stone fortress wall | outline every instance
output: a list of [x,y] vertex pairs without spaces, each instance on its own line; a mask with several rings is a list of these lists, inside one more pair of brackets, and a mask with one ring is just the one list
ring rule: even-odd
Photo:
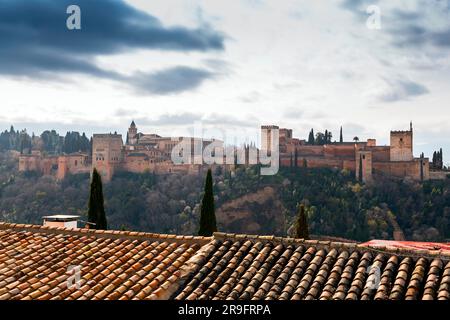
[[[369,139],[364,142],[352,142],[334,143],[323,145],[308,145],[305,140],[294,138],[292,129],[279,128],[275,125],[261,126],[261,136],[266,138],[260,144],[269,150],[272,144],[270,131],[279,129],[280,166],[306,166],[310,168],[331,168],[346,169],[353,172],[357,179],[362,172],[361,179],[365,182],[371,182],[376,174],[421,181],[440,176],[435,174],[430,174],[429,158],[413,158],[413,129],[411,123],[409,131],[390,131],[390,146],[376,146],[376,139]],[[124,145],[121,134],[93,134],[92,155],[79,153],[66,155],[46,157],[37,152],[30,155],[20,155],[19,160],[19,171],[38,171],[44,174],[54,174],[59,179],[63,179],[69,174],[75,174],[91,172],[94,167],[98,170],[106,182],[111,180],[115,172],[122,171],[139,173],[148,172],[153,172],[158,174],[180,172],[187,174],[194,174],[200,172],[205,165],[199,164],[174,164],[171,160],[171,154],[173,149],[183,137],[162,137],[156,134],[147,134],[139,133],[133,120],[128,130]],[[192,144],[191,149],[193,153],[197,142],[204,148],[215,140],[202,140],[194,138],[189,138]],[[297,158],[297,164],[293,163]]]
[[357,179],[362,174],[361,178],[364,182],[368,182],[372,181],[374,175],[383,175],[400,178],[408,178],[418,181],[422,181],[430,179],[430,167],[428,158],[414,158],[413,153],[413,128],[411,122],[409,131],[390,131],[390,146],[376,146],[376,139],[369,139],[365,142],[353,142],[333,143],[320,146],[306,144],[306,140],[300,140],[293,138],[282,140],[280,138],[280,144],[283,143],[286,145],[280,146],[280,150],[286,150],[286,152],[281,154],[281,162],[283,166],[290,166],[293,159],[297,158],[297,166],[306,166],[312,168],[328,167],[331,168],[346,169],[354,172]]

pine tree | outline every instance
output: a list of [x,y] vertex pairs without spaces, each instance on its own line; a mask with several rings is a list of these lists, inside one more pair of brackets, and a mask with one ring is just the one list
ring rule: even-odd
[[198,235],[203,236],[212,236],[213,232],[217,231],[215,212],[213,190],[213,185],[211,169],[208,169],[205,184],[204,191],[204,195],[202,201],[201,207],[200,226],[199,230]]
[[296,222],[295,227],[295,232],[294,237],[297,238],[305,239],[305,240],[309,239],[309,231],[306,214],[305,212],[305,208],[303,204],[301,204],[298,208],[298,213]]
[[97,170],[94,168],[92,176],[92,179],[90,187],[90,194],[88,206],[88,222],[95,224],[95,229],[99,229],[106,230],[107,228],[107,223],[106,216],[104,208],[104,201],[103,194],[101,177]]
[[345,142],[343,140],[343,130],[341,125],[340,130],[340,143],[341,143]]

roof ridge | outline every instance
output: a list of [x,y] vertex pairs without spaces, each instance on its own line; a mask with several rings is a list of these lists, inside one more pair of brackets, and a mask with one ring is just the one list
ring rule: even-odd
[[81,228],[74,229],[70,228],[47,226],[28,224],[20,224],[0,222],[0,230],[12,229],[18,231],[26,231],[38,233],[57,234],[83,236],[88,236],[102,238],[136,240],[163,240],[169,242],[178,242],[193,243],[206,244],[211,241],[212,237],[194,236],[179,235],[142,232],[132,231],[106,230],[101,230]]
[[379,253],[392,254],[399,256],[426,257],[431,258],[442,258],[449,260],[450,258],[450,254],[441,249],[437,250],[401,248],[390,246],[374,246],[361,243],[350,243],[333,241],[313,240],[307,240],[299,238],[282,237],[258,235],[236,234],[230,233],[216,232],[212,235],[214,239],[244,240],[278,243],[283,244],[303,244],[319,248],[342,249],[357,251],[371,251]]

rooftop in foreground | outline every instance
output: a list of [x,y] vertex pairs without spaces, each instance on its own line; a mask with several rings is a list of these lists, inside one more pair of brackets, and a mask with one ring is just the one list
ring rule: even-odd
[[450,252],[444,247],[411,247],[397,246],[393,243],[362,244],[286,238],[215,233],[213,237],[200,237],[119,231],[102,231],[83,229],[69,229],[28,225],[0,223],[0,299],[195,299],[310,300],[314,299],[357,300],[391,299],[396,300],[450,300]]

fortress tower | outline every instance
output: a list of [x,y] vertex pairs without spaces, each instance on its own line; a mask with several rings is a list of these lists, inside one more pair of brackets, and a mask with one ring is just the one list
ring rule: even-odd
[[[370,182],[373,180],[372,173],[373,169],[372,162],[372,152],[370,151],[359,150],[355,152],[356,156],[355,162],[356,168],[356,178],[360,180],[360,173],[362,173],[362,175],[361,180],[366,183]],[[359,169],[362,164],[362,170]]]
[[137,144],[137,128],[133,119],[132,123],[131,123],[127,133],[127,139],[126,144],[129,145],[133,145]]
[[[265,125],[261,126],[261,150],[262,150],[266,151],[269,156],[271,149],[272,151],[272,132],[280,129],[278,128],[280,127],[273,125]],[[278,138],[279,134],[274,135]]]
[[413,131],[412,122],[410,122],[410,131],[390,131],[390,161],[413,161]]
[[123,147],[122,135],[118,134],[93,134],[92,159],[92,167],[97,169],[100,174],[105,182],[110,181],[115,171],[119,166],[122,160],[122,145]]

